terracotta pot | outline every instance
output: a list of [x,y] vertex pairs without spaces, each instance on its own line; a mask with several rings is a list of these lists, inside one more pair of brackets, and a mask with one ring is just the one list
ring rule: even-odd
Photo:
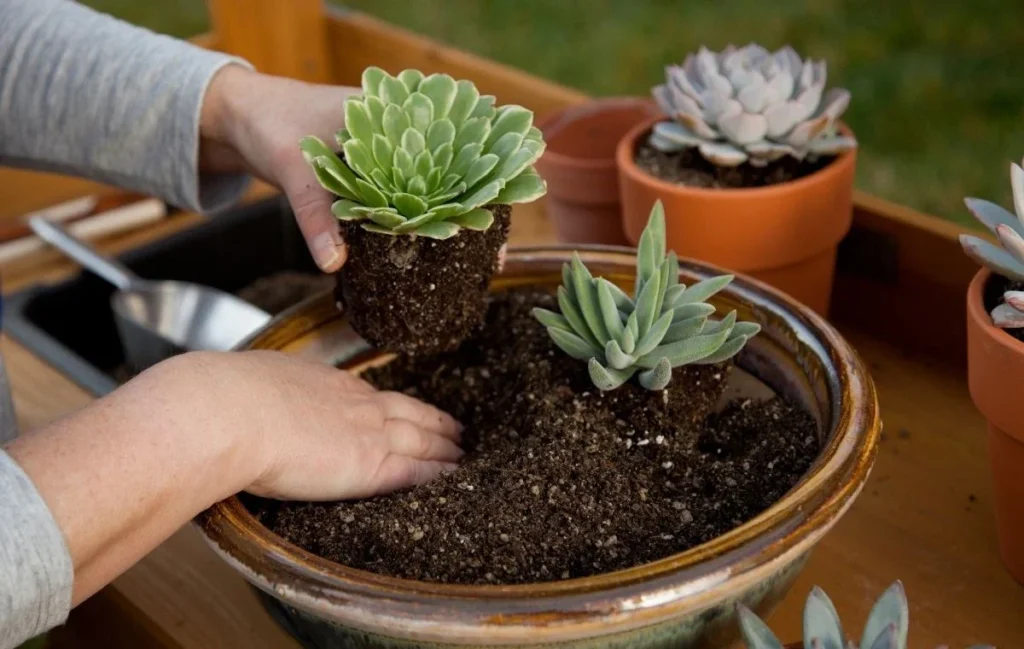
[[[236,497],[218,503],[196,519],[202,533],[220,556],[263,592],[273,614],[311,649],[334,647],[545,647],[658,649],[726,646],[737,637],[736,602],[765,614],[784,596],[814,546],[847,510],[864,485],[874,459],[880,424],[875,390],[866,369],[851,347],[821,318],[759,282],[740,277],[713,300],[720,309],[737,309],[740,319],[759,321],[765,329],[738,356],[738,367],[804,406],[818,419],[823,451],[805,476],[783,498],[755,518],[702,545],[655,562],[592,577],[526,585],[446,585],[383,576],[329,562],[288,543],[261,525]],[[327,293],[283,313],[242,347],[283,350],[351,368],[382,359],[354,334]],[[570,247],[511,250],[493,291],[519,285],[558,286]],[[629,288],[634,281],[634,251],[583,248],[580,254],[590,270]],[[680,279],[688,284],[721,272],[698,263],[681,262]]]
[[603,98],[572,106],[548,116],[538,124],[548,146],[536,165],[537,170],[548,183],[546,208],[559,240],[564,243],[627,245],[622,225],[615,152],[619,140],[636,125],[660,113],[652,101],[640,98]]
[[653,125],[665,118],[660,116],[637,126],[618,144],[617,155],[626,236],[633,244],[637,242],[655,201],[661,199],[665,207],[668,246],[682,256],[697,258],[722,267],[749,274],[781,289],[821,314],[827,314],[838,244],[849,230],[852,220],[852,199],[856,151],[844,153],[826,167],[804,178],[774,186],[740,189],[711,189],[686,187],[655,178],[639,168],[633,160],[639,138],[646,138]]
[[994,504],[1000,552],[1009,571],[1019,582],[1024,583],[1024,419],[1020,413],[1020,401],[1024,391],[1024,344],[993,325],[983,302],[985,287],[992,275],[988,270],[982,270],[974,278],[968,291],[967,304],[968,320],[968,379],[971,396],[976,406],[988,420],[988,436],[991,467],[994,486]]

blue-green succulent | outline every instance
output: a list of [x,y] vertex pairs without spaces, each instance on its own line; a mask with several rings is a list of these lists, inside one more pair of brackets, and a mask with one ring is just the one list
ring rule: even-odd
[[615,389],[637,374],[640,385],[651,390],[663,390],[671,380],[672,369],[689,364],[711,364],[727,360],[740,351],[747,341],[760,330],[760,326],[750,322],[738,322],[735,310],[718,321],[710,319],[717,309],[705,301],[726,287],[733,279],[731,274],[710,278],[688,287],[679,282],[679,263],[674,251],[666,254],[665,219],[661,201],[655,204],[638,246],[634,300],[613,282],[592,275],[576,254],[563,268],[563,283],[558,289],[559,313],[536,307],[534,317],[546,328],[554,343],[571,357],[587,362],[591,381],[601,390]]

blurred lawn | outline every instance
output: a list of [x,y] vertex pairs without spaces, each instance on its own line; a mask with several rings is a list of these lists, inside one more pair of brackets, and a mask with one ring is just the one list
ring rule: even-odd
[[[858,187],[963,224],[970,222],[961,201],[964,196],[979,196],[1009,204],[1008,162],[1024,157],[1024,1],[1015,0],[630,0],[346,0],[344,4],[462,48],[597,95],[644,94],[660,79],[664,63],[676,61],[703,43],[712,48],[755,41],[773,49],[789,42],[803,55],[829,60],[831,84],[846,86],[854,95],[846,117],[861,141]],[[154,29],[186,36],[207,28],[203,0],[86,0],[87,4]]]

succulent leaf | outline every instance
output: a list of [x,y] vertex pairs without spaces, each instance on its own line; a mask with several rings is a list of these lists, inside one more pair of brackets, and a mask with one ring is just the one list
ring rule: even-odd
[[471,81],[457,81],[445,74],[424,75],[416,70],[406,70],[395,76],[373,66],[362,73],[363,95],[347,99],[342,106],[346,126],[335,135],[344,160],[314,136],[304,138],[298,145],[320,184],[346,202],[333,209],[341,220],[363,220],[367,231],[447,239],[462,229],[488,229],[495,219],[483,206],[535,200],[546,192],[546,185],[531,166],[544,149],[542,135],[533,125],[533,113],[519,105],[495,107],[494,96],[481,96]]
[[603,391],[611,390],[619,387],[633,376],[637,371],[634,366],[624,370],[616,370],[612,368],[606,368],[595,358],[591,358],[588,363],[588,370],[591,380],[597,388]]
[[705,301],[725,288],[734,279],[734,275],[723,275],[716,277],[710,278],[697,283],[688,288],[683,292],[682,296],[676,299],[675,306]]
[[450,218],[449,222],[470,230],[483,231],[488,229],[493,222],[494,218],[491,211],[481,208],[477,208]]
[[738,608],[741,632],[748,649],[783,649],[783,645],[760,617],[741,604]]
[[642,387],[649,390],[663,390],[667,386],[671,379],[671,365],[667,359],[663,358],[654,368],[640,372],[638,379]]
[[738,49],[731,46],[717,53],[702,48],[681,64],[666,67],[666,82],[651,89],[655,101],[671,120],[655,125],[648,142],[657,149],[670,152],[693,147],[708,160],[720,166],[736,166],[748,161],[755,166],[761,166],[788,154],[798,159],[825,154],[834,155],[856,147],[856,141],[851,137],[834,134],[837,122],[850,103],[850,93],[842,88],[823,93],[827,75],[824,62],[804,62],[789,45],[773,53],[754,43]]
[[586,341],[574,333],[565,331],[557,327],[549,327],[548,332],[555,344],[569,355],[578,360],[589,360],[601,355],[601,352]]
[[904,589],[900,581],[896,581],[882,594],[873,606],[865,625],[861,641],[861,649],[868,649],[873,645],[869,644],[874,642],[890,624],[895,625],[896,629],[896,643],[894,649],[906,649],[907,639],[909,628],[909,609]]
[[572,328],[563,315],[544,309],[538,307],[533,309],[531,313],[540,323],[546,327],[552,327],[560,329],[570,333],[572,332]]
[[[612,340],[622,340],[625,329],[613,295],[610,282],[602,278],[596,280],[597,298],[603,320],[607,331]],[[632,348],[625,353],[632,353]]]
[[412,231],[412,233],[418,236],[423,236],[434,239],[443,240],[453,237],[460,232],[460,227],[451,222],[447,221],[441,222],[429,222]]
[[833,604],[824,591],[815,586],[806,600],[803,615],[803,633],[805,649],[810,649],[811,641],[817,639],[823,649],[844,649],[844,637],[840,620]]

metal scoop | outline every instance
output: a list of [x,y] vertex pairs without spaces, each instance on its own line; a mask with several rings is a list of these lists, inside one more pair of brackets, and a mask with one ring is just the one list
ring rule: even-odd
[[103,255],[65,230],[61,225],[36,216],[29,221],[32,230],[41,238],[118,288],[111,298],[112,311],[128,361],[138,372],[182,351],[210,350],[221,351],[229,350],[268,322],[272,316],[237,297],[216,289],[192,283],[173,281],[153,281],[140,278],[120,263]]

